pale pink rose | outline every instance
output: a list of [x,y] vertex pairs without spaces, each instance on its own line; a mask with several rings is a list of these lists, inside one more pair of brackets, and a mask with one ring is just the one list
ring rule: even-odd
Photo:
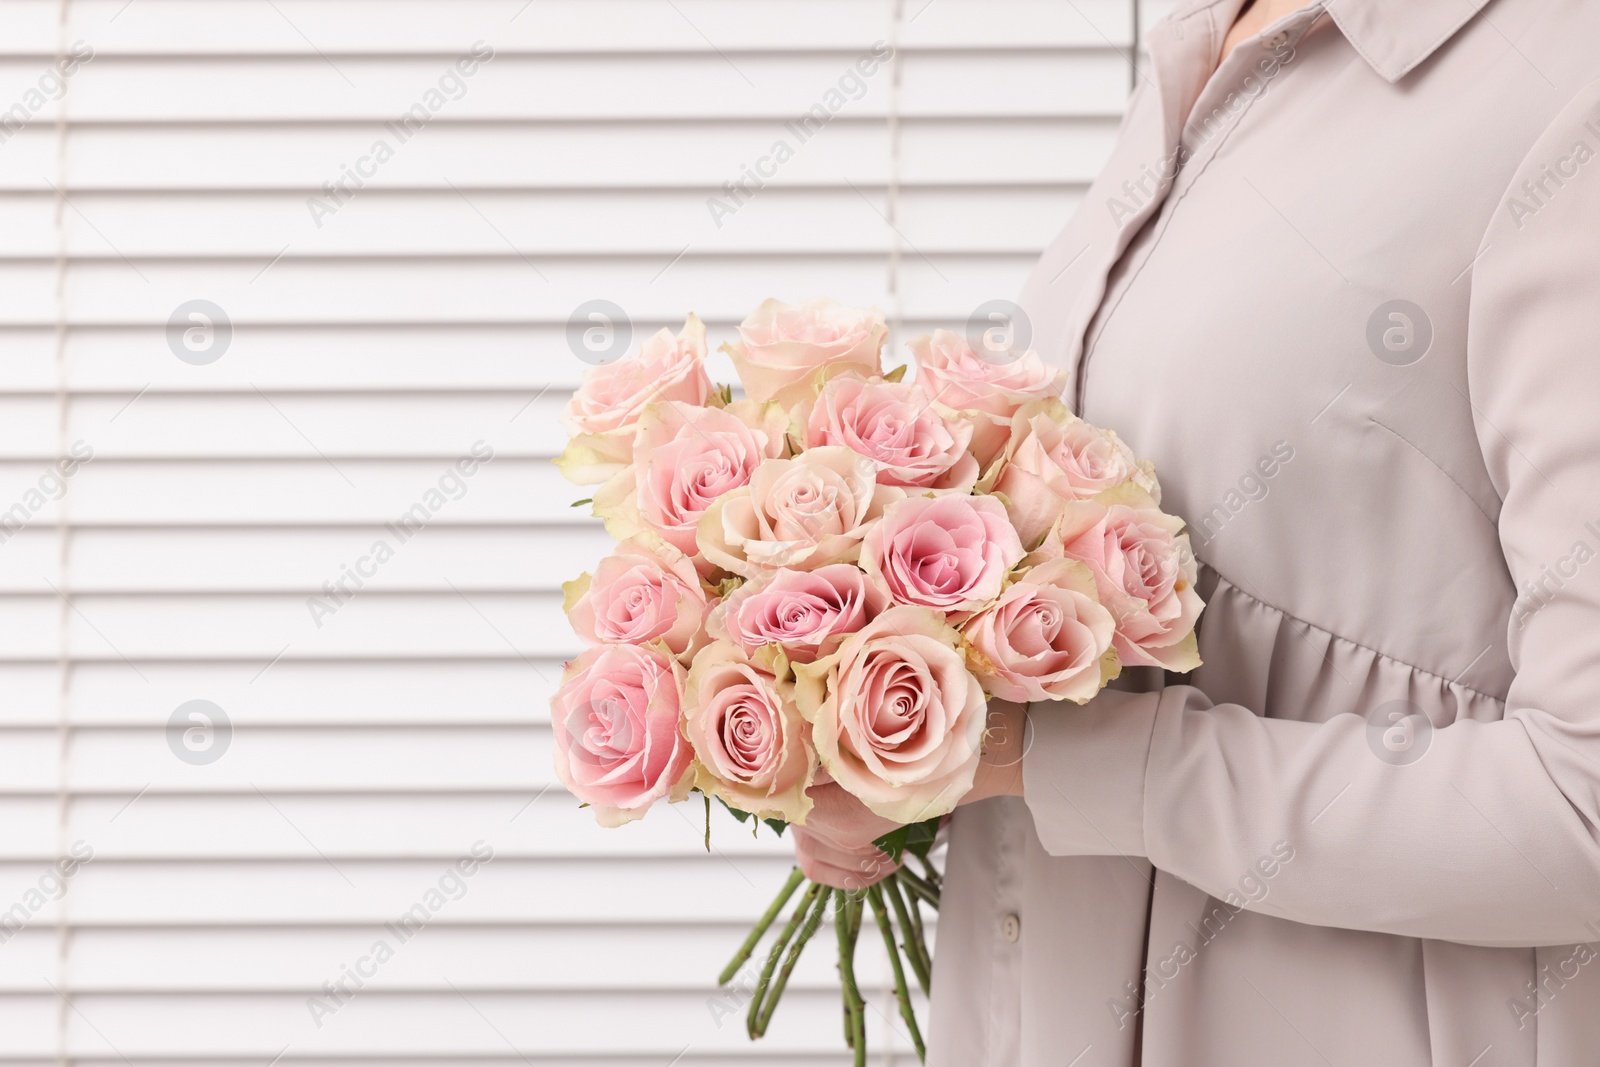
[[700,518],[719,498],[746,485],[761,460],[779,455],[786,449],[786,417],[778,406],[738,402],[725,409],[697,407],[679,403],[652,405],[641,419],[636,444],[636,462],[606,483],[594,496],[594,513],[606,521],[608,530],[619,540],[634,535],[641,527],[653,530],[681,552],[693,556],[696,552],[695,531]]
[[1101,601],[1116,619],[1115,647],[1123,664],[1156,666],[1182,674],[1200,665],[1194,626],[1204,605],[1196,590],[1197,565],[1181,520],[1161,511],[1152,497],[1134,485],[1125,485],[1069,507],[1037,556],[1059,555],[1086,563],[1094,576]]
[[722,798],[730,807],[761,817],[802,824],[813,803],[806,791],[813,781],[816,759],[809,737],[810,728],[795,706],[792,683],[782,681],[742,657],[734,645],[717,641],[705,647],[694,660],[686,682],[684,704],[684,730],[699,760],[697,783],[702,792]]
[[1067,381],[1067,370],[1046,364],[1035,350],[1012,351],[1001,357],[976,352],[967,339],[951,331],[937,329],[931,336],[916,337],[907,343],[917,366],[916,386],[939,410],[959,412],[975,427],[969,447],[984,470],[1002,451],[1010,435],[1012,417],[1025,402],[1059,397]]
[[905,825],[949,813],[971,787],[979,759],[987,707],[982,688],[964,664],[960,635],[931,610],[899,605],[888,610],[844,641],[837,652],[811,663],[796,665],[796,702],[810,724],[819,760],[832,778],[877,814]]
[[855,370],[867,376],[880,373],[880,355],[888,329],[877,309],[848,308],[828,299],[816,299],[794,307],[769,298],[739,325],[739,341],[721,347],[729,354],[748,398],[760,402],[775,400],[787,408],[812,396],[819,371]]
[[970,491],[979,474],[977,460],[967,451],[973,428],[966,420],[943,417],[912,384],[867,379],[849,373],[829,380],[811,406],[806,423],[806,447],[843,446],[874,461],[878,468],[878,481],[882,484],[966,493]]
[[1150,464],[1141,464],[1117,435],[1078,418],[1057,400],[1028,402],[1013,418],[1010,441],[993,467],[986,473],[978,489],[1004,496],[1008,511],[1025,545],[1037,545],[1070,501],[1086,499],[1108,489],[1130,482],[1159,500],[1159,487]]
[[694,780],[691,746],[680,731],[683,666],[656,649],[630,645],[608,645],[589,649],[568,665],[561,685],[551,700],[555,771],[560,781],[575,797],[591,806],[600,825],[615,826],[637,819],[657,800],[664,798],[675,802],[686,798]]
[[889,503],[904,496],[904,491],[877,484],[872,462],[844,448],[824,447],[807,450],[790,459],[766,459],[751,475],[748,486],[729,492],[711,505],[700,522],[697,538],[699,548],[707,562],[750,579],[781,567],[805,571],[831,563],[854,560],[859,555],[861,539]]
[[887,606],[886,598],[865,580],[863,573],[851,563],[828,565],[811,571],[780,570],[737,588],[713,610],[706,626],[712,636],[730,641],[748,656],[754,656],[765,646],[778,644],[789,662],[808,663],[835,650],[848,634],[856,632]]
[[996,604],[971,619],[962,630],[976,655],[970,657],[978,676],[991,696],[1011,701],[1070,700],[1082,704],[1096,694],[1120,669],[1112,647],[1116,624],[1110,612],[1099,602],[1095,581],[1088,567],[1074,560],[1058,559],[1035,566],[1005,590]]
[[948,495],[935,497],[911,497],[892,504],[864,540],[860,563],[868,578],[895,603],[919,605],[955,613],[981,610],[999,596],[1006,576],[1025,553],[1000,501],[992,497]]
[[705,641],[703,625],[711,608],[705,588],[691,560],[664,542],[649,543],[641,539],[625,540],[589,574],[564,584],[564,607],[575,632],[588,644],[644,644],[658,640],[686,662]]
[[579,484],[600,484],[631,462],[635,435],[645,408],[652,403],[677,401],[693,405],[704,404],[713,390],[705,368],[705,326],[692,313],[676,338],[665,328],[644,342],[637,356],[587,370],[582,384],[569,401],[560,419],[572,439],[555,463],[569,480]]

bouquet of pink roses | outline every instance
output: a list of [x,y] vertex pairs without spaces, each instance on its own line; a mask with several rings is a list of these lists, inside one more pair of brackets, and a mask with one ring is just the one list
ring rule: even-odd
[[[565,585],[567,614],[588,649],[568,665],[552,704],[556,774],[609,827],[642,817],[656,801],[681,802],[694,790],[776,830],[806,821],[812,784],[831,778],[873,811],[903,826],[877,843],[896,860],[919,860],[863,891],[809,884],[768,953],[747,1014],[750,1036],[763,1034],[796,960],[832,905],[840,954],[846,1040],[865,1061],[864,1002],[854,979],[854,949],[868,907],[888,949],[901,1016],[922,1053],[905,970],[928,990],[930,963],[920,909],[938,906],[941,877],[927,857],[938,823],[971,787],[983,749],[987,699],[1087,702],[1127,663],[1187,671],[1198,665],[1194,627],[1202,606],[1182,521],[1161,511],[1156,477],[1115,435],[1074,417],[1057,398],[1065,377],[1032,351],[992,350],[944,330],[908,342],[917,371],[912,382],[880,366],[887,327],[878,313],[818,300],[795,307],[768,300],[740,325],[738,340],[725,346],[745,391],[740,400],[707,376],[705,328],[692,314],[676,337],[661,329],[636,356],[590,370],[563,417],[572,439],[557,464],[571,481],[599,486],[589,502],[620,544],[593,572]],[[796,869],[720,979],[727,984],[805,881]]]

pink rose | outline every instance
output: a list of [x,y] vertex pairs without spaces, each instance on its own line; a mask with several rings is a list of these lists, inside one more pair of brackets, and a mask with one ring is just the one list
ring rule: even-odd
[[691,313],[676,339],[665,328],[643,343],[638,356],[586,370],[583,383],[570,399],[560,420],[572,438],[556,464],[570,481],[580,484],[600,484],[632,462],[635,433],[645,408],[651,403],[677,401],[693,405],[704,404],[713,390],[705,368],[705,326]]
[[780,570],[736,589],[712,611],[707,627],[712,636],[730,641],[748,656],[754,656],[766,645],[779,644],[789,662],[808,663],[835,650],[848,634],[858,631],[887,606],[882,594],[866,582],[863,573],[852,564],[833,564],[810,571]]
[[955,613],[980,610],[998,597],[1007,574],[1023,557],[1024,551],[1000,501],[992,497],[947,495],[936,497],[911,497],[891,505],[864,540],[860,563],[869,580],[897,604],[914,604]]
[[816,763],[808,726],[795,706],[792,683],[783,682],[741,657],[732,644],[718,642],[708,645],[695,657],[685,687],[684,729],[701,765],[696,782],[702,791],[719,797],[735,809],[759,816],[802,824],[813,803],[806,791],[812,783]]
[[1159,499],[1159,488],[1151,466],[1140,463],[1114,432],[1097,428],[1074,415],[1058,400],[1028,402],[1013,418],[1010,441],[994,466],[985,475],[979,490],[1004,495],[1010,516],[1025,544],[1037,545],[1070,501],[1085,499],[1124,483],[1134,484]]
[[1095,695],[1120,669],[1112,646],[1116,625],[1111,613],[1099,603],[1094,579],[1086,566],[1073,560],[1057,559],[1035,566],[1005,590],[996,604],[973,618],[962,630],[976,654],[974,669],[992,697],[1014,701],[1071,700],[1081,704]]
[[1002,358],[976,352],[965,338],[951,331],[937,330],[931,335],[912,339],[908,345],[917,366],[916,389],[940,410],[959,412],[975,427],[970,447],[984,470],[1003,449],[1010,435],[1012,416],[1028,400],[1059,397],[1067,381],[1066,369],[1048,366],[1034,350],[1008,353]]
[[888,503],[905,495],[901,490],[877,485],[872,462],[844,448],[826,447],[807,450],[790,459],[768,459],[755,469],[747,486],[728,493],[710,505],[699,525],[697,543],[707,562],[749,578],[782,567],[805,570],[836,562],[853,560],[859,555],[861,539]]
[[806,424],[806,447],[841,445],[876,462],[881,484],[959,492],[970,491],[979,474],[977,460],[967,451],[973,431],[970,422],[940,415],[913,384],[866,379],[850,374],[829,379],[811,407]]
[[869,376],[880,372],[880,355],[888,329],[877,309],[866,310],[845,307],[827,299],[817,299],[794,307],[770,298],[762,303],[739,327],[740,340],[722,348],[731,358],[748,398],[759,402],[777,401],[787,408],[813,395],[817,373],[827,367],[829,373],[848,368]]
[[1204,605],[1195,589],[1197,565],[1181,520],[1160,510],[1153,498],[1134,485],[1126,485],[1070,506],[1038,556],[1060,555],[1085,562],[1093,573],[1101,600],[1116,620],[1115,648],[1124,664],[1156,666],[1182,674],[1200,665],[1194,626]]
[[620,542],[614,553],[600,562],[592,578],[588,573],[563,585],[565,608],[574,631],[588,644],[643,644],[660,639],[671,652],[687,661],[705,640],[702,627],[710,608],[708,597],[691,560],[666,543],[649,544],[636,538]]
[[786,448],[786,416],[775,406],[739,402],[725,409],[670,403],[650,406],[641,420],[636,441],[636,463],[607,482],[594,496],[594,512],[606,521],[608,530],[620,540],[633,535],[642,526],[654,530],[678,550],[692,556],[696,551],[695,530],[702,514],[722,496],[746,485],[761,460],[778,455]]
[[959,634],[934,613],[924,608],[901,606],[890,609],[844,641],[837,652],[811,663],[796,665],[796,700],[803,715],[812,725],[812,737],[821,763],[833,779],[880,816],[906,825],[950,812],[971,787],[979,758],[987,707],[982,688],[965,666]]
[[589,649],[567,666],[561,685],[551,701],[555,770],[560,781],[578,799],[591,805],[601,826],[616,826],[640,818],[657,799],[685,800],[694,779],[691,747],[680,731],[682,666],[657,650],[629,645],[609,645]]

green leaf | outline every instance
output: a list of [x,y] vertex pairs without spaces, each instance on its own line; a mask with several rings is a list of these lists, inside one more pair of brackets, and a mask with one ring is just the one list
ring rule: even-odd
[[781,837],[788,824],[782,820],[778,819],[767,818],[762,820],[775,834]]
[[898,863],[907,852],[925,859],[932,847],[942,818],[935,817],[929,820],[900,827],[876,839],[873,844]]
[[728,812],[736,819],[742,823],[751,817],[749,813],[733,807],[727,803],[720,795],[717,799]]
[[593,498],[586,498],[574,502],[569,506],[574,507],[578,507],[594,503],[593,502]]
[[905,850],[922,859],[926,859],[934,844],[942,820],[940,816],[914,824],[909,827],[905,846]]
[[905,850],[909,831],[909,826],[902,826],[874,840],[874,845],[898,863]]

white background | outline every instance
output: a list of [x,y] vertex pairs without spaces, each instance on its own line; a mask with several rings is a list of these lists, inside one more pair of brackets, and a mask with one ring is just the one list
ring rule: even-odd
[[[789,867],[785,846],[719,819],[708,857],[698,808],[663,809],[623,831],[600,831],[551,780],[546,700],[575,644],[561,614],[559,585],[604,553],[605,539],[549,462],[563,442],[555,416],[585,368],[565,344],[566,318],[584,300],[608,298],[633,318],[633,343],[697,310],[718,344],[761,298],[823,296],[883,307],[899,339],[937,324],[959,327],[982,300],[1010,297],[1108,153],[1131,82],[1132,0],[0,0],[0,110],[20,103],[0,152],[0,507],[23,505],[0,549],[0,906],[27,922],[0,946],[0,1064],[437,1064],[841,1064],[840,1012],[825,948],[803,964],[768,1039],[751,1047],[735,1017],[719,1023],[713,976]],[[899,53],[735,215],[714,223],[705,201],[760,156],[880,40]],[[227,750],[206,766],[181,761],[169,746],[169,717],[189,700],[214,701],[232,724]],[[168,347],[168,317],[195,298],[221,306],[233,333],[220,359],[193,366]],[[479,840],[495,854],[409,943],[384,931]],[[404,545],[384,530],[480,440],[495,455]],[[477,40],[495,54],[404,144],[382,126],[421,99]],[[314,1022],[308,999],[383,938],[398,950],[339,1011]],[[307,603],[382,537],[396,553],[319,626]],[[335,212],[315,220],[307,202],[381,138],[396,152]],[[57,102],[27,103],[57,57],[81,40],[94,49]],[[76,845],[94,850],[59,900],[32,907],[54,861]],[[31,496],[58,457],[80,441],[94,451],[56,500]],[[911,1063],[906,1043],[879,1018],[870,1021],[876,1062]]]

